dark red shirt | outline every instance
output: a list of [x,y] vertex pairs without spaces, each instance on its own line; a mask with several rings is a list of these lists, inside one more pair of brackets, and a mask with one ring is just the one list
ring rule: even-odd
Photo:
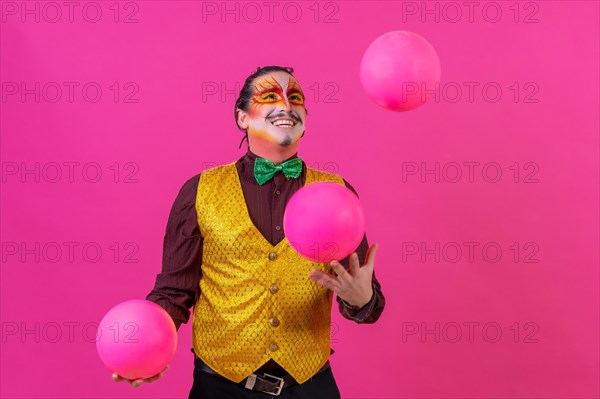
[[[202,259],[203,239],[198,225],[195,205],[200,173],[186,181],[178,193],[170,212],[163,243],[162,271],[157,275],[155,286],[146,298],[162,306],[172,317],[178,330],[182,323],[187,323],[190,317],[190,308],[194,306],[201,293],[199,283],[202,273],[201,267]],[[250,217],[255,226],[266,239],[274,246],[284,238],[283,221],[285,206],[292,195],[304,185],[306,174],[306,165],[303,161],[301,176],[288,179],[280,172],[275,173],[274,177],[263,185],[259,185],[254,177],[254,161],[257,156],[248,149],[247,153],[236,162],[236,166]],[[358,323],[374,323],[379,317],[385,307],[385,299],[374,273],[372,278],[373,294],[371,301],[359,309],[353,309],[336,295],[339,310],[343,317]],[[366,233],[356,251],[361,265],[364,264],[368,247]],[[349,256],[339,262],[347,269],[349,265]],[[356,194],[354,188],[344,180],[345,185]],[[287,159],[297,158],[296,154]]]

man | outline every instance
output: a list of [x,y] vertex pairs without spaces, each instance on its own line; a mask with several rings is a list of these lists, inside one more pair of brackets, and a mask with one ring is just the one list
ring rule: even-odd
[[[309,168],[297,155],[299,140],[304,136],[307,112],[302,91],[290,68],[270,66],[261,68],[247,78],[234,107],[235,122],[244,133],[249,145],[247,153],[236,162],[206,170],[190,179],[183,185],[171,210],[164,240],[163,268],[152,291],[146,298],[159,304],[169,312],[177,327],[189,320],[190,308],[194,306],[193,336],[194,382],[188,398],[264,398],[266,394],[292,398],[339,398],[339,391],[329,365],[330,347],[330,318],[333,292],[342,316],[358,323],[374,323],[383,311],[386,301],[373,271],[377,245],[368,246],[366,234],[356,252],[341,261],[327,264],[313,262],[298,256],[284,236],[283,215],[287,201],[300,187],[319,181],[329,181],[344,185],[356,193],[352,186],[339,176]],[[135,386],[160,379],[166,369],[158,375],[146,380],[128,381]]]

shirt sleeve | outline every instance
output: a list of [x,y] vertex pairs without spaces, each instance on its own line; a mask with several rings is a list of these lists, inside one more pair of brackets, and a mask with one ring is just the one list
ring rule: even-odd
[[178,330],[182,323],[186,324],[190,316],[190,309],[195,303],[200,294],[199,281],[201,277],[201,270],[203,239],[197,221],[195,204],[199,179],[199,173],[184,183],[173,204],[168,219],[163,244],[162,270],[156,277],[155,285],[151,292],[146,296],[146,300],[154,302],[164,308],[171,316]]
[[[373,295],[370,301],[361,308],[351,305],[336,296],[340,312],[344,318],[354,321],[359,324],[371,324],[376,322],[379,318],[384,309],[386,301],[382,291],[380,282],[377,280],[374,269],[372,279]],[[366,233],[356,251],[361,265],[364,264],[369,246]],[[349,267],[349,256],[339,261],[347,270]],[[358,197],[356,190],[348,182],[344,180],[345,185]]]

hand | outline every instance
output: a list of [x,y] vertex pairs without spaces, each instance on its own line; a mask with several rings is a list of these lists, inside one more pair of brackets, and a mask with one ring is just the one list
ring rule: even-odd
[[378,244],[372,244],[367,253],[365,263],[361,268],[356,252],[351,254],[349,267],[347,271],[342,264],[337,261],[332,261],[330,264],[334,270],[337,276],[332,275],[313,268],[308,277],[316,283],[335,292],[339,298],[354,306],[362,307],[370,301],[373,295],[372,280],[375,256],[378,248]]
[[150,377],[146,379],[138,379],[132,380],[124,378],[115,373],[112,374],[112,379],[116,382],[126,381],[135,388],[136,388],[143,384],[144,383],[151,383],[160,379],[168,368],[171,366],[167,365],[160,373],[154,376]]

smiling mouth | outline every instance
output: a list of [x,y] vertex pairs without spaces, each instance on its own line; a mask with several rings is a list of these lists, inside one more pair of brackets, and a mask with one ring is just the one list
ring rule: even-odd
[[270,122],[277,127],[284,128],[288,128],[288,129],[293,127],[298,123],[292,119],[286,118],[282,118],[284,119],[277,119],[273,121]]

